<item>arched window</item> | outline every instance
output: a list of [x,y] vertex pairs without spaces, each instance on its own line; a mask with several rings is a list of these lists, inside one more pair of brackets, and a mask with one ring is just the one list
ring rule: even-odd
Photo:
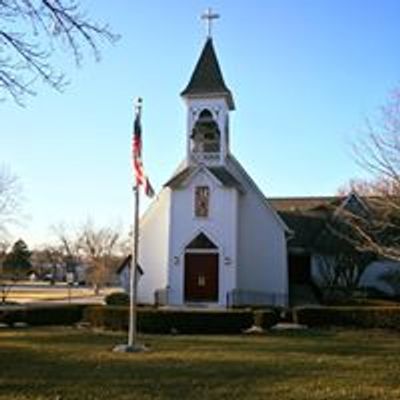
[[211,113],[208,109],[204,109],[200,114],[197,120],[193,129],[192,135],[193,151],[197,152],[216,153],[220,151],[220,134],[218,126]]

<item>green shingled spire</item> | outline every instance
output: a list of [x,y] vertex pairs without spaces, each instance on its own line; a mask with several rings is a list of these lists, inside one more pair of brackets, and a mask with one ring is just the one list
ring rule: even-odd
[[213,95],[217,94],[225,96],[228,102],[230,109],[234,109],[234,104],[231,92],[226,85],[224,81],[211,38],[208,38],[188,84],[186,88],[180,93],[184,97],[197,97],[203,95]]

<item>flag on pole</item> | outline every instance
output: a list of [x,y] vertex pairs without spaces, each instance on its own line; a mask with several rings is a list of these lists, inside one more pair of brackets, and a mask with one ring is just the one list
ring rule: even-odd
[[142,185],[144,182],[144,170],[141,155],[142,146],[141,131],[140,110],[137,110],[136,112],[134,124],[133,140],[132,144],[133,162],[134,171],[137,185]]
[[145,194],[149,197],[153,197],[155,193],[153,188],[148,178],[145,173],[142,158],[142,138],[141,115],[141,100],[139,99],[138,106],[136,110],[134,125],[133,138],[132,143],[133,165],[134,172],[137,186],[143,185]]
[[146,179],[144,187],[144,191],[147,196],[151,198],[154,197],[155,193],[155,192],[148,178],[146,176]]

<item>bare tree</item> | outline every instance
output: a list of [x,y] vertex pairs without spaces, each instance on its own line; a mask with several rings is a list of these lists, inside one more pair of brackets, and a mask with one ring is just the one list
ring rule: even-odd
[[318,257],[318,262],[320,278],[320,286],[323,288],[326,299],[334,300],[338,295],[347,298],[352,295],[355,290],[359,288],[360,281],[363,274],[368,266],[373,260],[373,255],[369,253],[361,253],[355,250],[357,249],[343,251],[343,249],[338,249],[338,250],[329,254],[323,254]]
[[65,254],[61,245],[53,245],[47,244],[33,250],[32,257],[32,261],[33,269],[37,276],[42,279],[44,278],[50,281],[51,284],[54,284],[57,276],[57,271],[59,267],[66,264],[66,258],[68,258]]
[[0,305],[2,304],[6,304],[9,296],[17,280],[15,276],[13,275],[8,275],[10,274],[2,270],[0,277]]
[[4,261],[6,258],[7,252],[11,245],[7,240],[3,239],[4,240],[0,240],[0,304],[5,303],[10,292],[12,287],[12,283],[6,273],[3,266]]
[[53,57],[57,50],[57,46],[70,52],[75,62],[79,66],[83,58],[86,46],[91,51],[97,61],[100,57],[99,42],[103,41],[114,42],[118,37],[110,31],[107,25],[102,25],[92,21],[81,8],[78,0],[0,0],[0,97],[4,98],[8,95],[20,104],[25,96],[35,94],[33,84],[37,79],[41,79],[50,86],[61,91],[66,83],[65,76],[57,66]]
[[355,193],[359,196],[363,197],[367,197],[378,196],[383,189],[383,182],[377,181],[373,181],[365,179],[350,179],[347,183],[340,186],[337,191],[338,196],[344,199],[350,195],[351,193]]
[[74,230],[68,227],[63,223],[52,226],[51,230],[57,237],[59,244],[58,246],[47,246],[48,251],[53,260],[52,264],[53,266],[53,277],[56,275],[57,266],[62,265],[65,273],[69,272],[74,274],[76,279],[80,279],[79,275],[77,270],[78,266],[86,262],[83,258],[80,249],[80,237],[81,235],[80,230]]
[[79,246],[77,238],[77,232],[72,232],[64,223],[60,223],[51,227],[51,231],[55,234],[59,243],[59,249],[65,256],[78,259],[79,257]]
[[96,293],[98,293],[101,287],[108,283],[113,273],[123,257],[125,248],[123,239],[119,229],[111,227],[96,227],[93,221],[89,220],[82,225],[78,229],[72,230],[61,224],[53,228],[60,242],[64,253],[72,262],[86,264],[87,266],[87,281],[92,284]]
[[112,271],[112,267],[115,263],[116,259],[115,254],[121,236],[118,231],[110,227],[96,228],[92,222],[88,221],[82,228],[78,241],[80,250],[84,258],[87,262],[89,266],[88,273],[89,280],[93,285],[96,294],[99,292],[100,288],[108,282]]
[[357,159],[360,165],[372,173],[374,178],[378,178],[380,182],[382,179],[386,184],[399,185],[400,159],[400,89],[395,89],[391,94],[387,103],[381,107],[379,119],[374,122],[370,119],[366,119],[365,138],[355,146],[355,151]]
[[21,207],[21,186],[17,177],[10,172],[4,167],[0,167],[0,239],[4,238],[8,232],[9,225],[16,222],[18,218]]
[[380,117],[375,121],[367,120],[363,139],[354,146],[356,161],[371,174],[371,179],[366,181],[356,181],[348,185],[361,194],[363,200],[367,207],[366,212],[359,213],[346,210],[342,210],[343,221],[347,221],[348,228],[347,237],[360,251],[369,251],[381,257],[400,261],[400,90],[396,90],[391,93],[388,103],[380,109]]

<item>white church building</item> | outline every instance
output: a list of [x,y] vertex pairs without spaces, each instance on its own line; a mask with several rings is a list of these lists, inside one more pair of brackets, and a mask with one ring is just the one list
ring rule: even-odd
[[230,147],[230,114],[235,108],[233,95],[225,83],[215,52],[212,39],[208,37],[188,84],[181,94],[186,106],[187,119],[186,138],[186,155],[174,174],[166,182],[161,191],[140,220],[139,262],[145,274],[139,280],[138,301],[142,303],[159,303],[171,306],[184,306],[203,305],[221,307],[252,304],[272,304],[286,306],[288,302],[287,236],[289,229],[233,154]]

